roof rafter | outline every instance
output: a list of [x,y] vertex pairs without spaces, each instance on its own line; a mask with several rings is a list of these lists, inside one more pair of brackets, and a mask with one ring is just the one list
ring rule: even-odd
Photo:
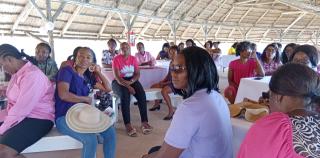
[[[101,27],[98,34],[98,39],[101,35],[102,36],[103,33],[108,23],[111,19],[114,13],[112,12],[108,12],[106,17],[105,18],[104,22]],[[113,6],[116,8],[118,8],[121,2],[121,0],[120,0],[116,1],[116,2]]]
[[66,33],[68,29],[71,25],[76,16],[78,15],[82,8],[82,6],[77,6],[70,18],[69,18],[67,22],[63,28],[61,33],[61,37],[62,36]]
[[[211,1],[206,7],[206,8],[201,11],[197,16],[193,17],[192,18],[191,22],[195,22],[193,21],[195,20],[201,15],[210,7],[211,7],[211,5],[216,1]],[[188,32],[191,27],[189,24],[188,26],[182,34],[181,37],[182,37]]]
[[37,12],[40,16],[42,20],[46,21],[47,19],[46,15],[45,15],[36,3],[35,0],[30,0],[28,1],[32,3],[31,4],[35,7]]
[[283,32],[285,35],[287,33],[289,29],[297,23],[301,18],[307,14],[305,11],[304,13],[302,13],[288,26]]
[[207,20],[207,21],[214,17],[216,13],[220,12],[219,11],[227,1],[228,0],[223,0],[221,4],[220,2],[218,7],[213,13]]
[[[169,1],[170,0],[165,0],[153,13],[152,15],[157,16],[158,16],[158,14],[162,11]],[[143,35],[144,35],[144,34],[148,29],[151,25],[154,19],[150,19],[147,24],[143,27],[142,31],[139,33],[139,37],[138,38]]]
[[28,2],[18,16],[13,25],[11,29],[11,32],[14,33],[14,32],[18,26],[21,21],[23,21],[23,19],[26,19],[29,15],[34,6],[29,2]]
[[303,32],[309,27],[310,27],[313,22],[318,18],[316,17],[318,16],[314,15],[311,21],[301,30],[297,36],[298,37],[300,37]]
[[61,2],[59,7],[55,13],[52,17],[52,21],[55,21],[59,15],[60,15],[64,8],[66,4],[66,2]]
[[[136,12],[140,13],[138,12],[140,12],[142,8],[145,4],[147,1],[148,0],[142,0],[142,1],[136,9]],[[130,24],[130,28],[132,28],[136,20],[137,16],[136,14],[131,21]]]

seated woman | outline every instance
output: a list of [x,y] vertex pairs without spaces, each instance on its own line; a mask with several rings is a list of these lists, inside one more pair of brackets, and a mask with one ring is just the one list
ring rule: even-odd
[[309,45],[305,44],[307,45],[301,45],[295,48],[292,54],[289,59],[289,62],[298,63],[303,64],[311,68],[316,71],[317,71],[317,66],[319,59],[318,55],[319,53],[316,47],[312,46],[313,45]]
[[[238,57],[240,54],[240,59],[235,60],[231,62],[230,61],[228,72],[228,78],[229,86],[225,89],[224,94],[231,104],[233,104],[234,103],[238,88],[241,78],[250,77],[254,77],[255,75],[260,76],[264,76],[264,72],[262,67],[258,59],[257,58],[256,53],[251,54],[251,43],[246,41],[242,42],[240,42],[237,46],[236,53]],[[252,58],[249,57],[251,56]]]
[[146,66],[144,65],[154,66],[156,62],[154,58],[150,53],[150,52],[145,51],[145,48],[143,43],[141,42],[137,43],[136,46],[138,51],[135,55],[136,58],[138,62],[139,66]]
[[39,43],[36,47],[36,54],[35,58],[37,62],[37,65],[43,72],[51,81],[54,81],[56,77],[56,73],[58,72],[57,64],[56,63],[50,56],[51,50],[50,46],[46,43]]
[[276,71],[274,73],[269,84],[270,92],[269,104],[271,114],[260,119],[253,125],[247,133],[238,153],[238,158],[273,158],[277,157],[282,158],[319,157],[320,153],[320,142],[318,139],[320,136],[320,129],[319,125],[320,119],[320,114],[306,110],[306,107],[313,103],[320,94],[320,80],[316,72],[304,65],[291,63],[282,66]]
[[[169,113],[166,117],[163,118],[163,120],[171,120],[173,116],[174,112],[174,111],[169,94],[173,92],[175,92],[172,82],[172,79],[171,74],[169,71],[167,75],[162,81],[151,86],[151,88],[161,88],[161,93],[168,107]],[[175,55],[176,55],[178,51],[178,47],[176,46],[171,46],[169,49],[169,55],[170,59],[173,59]],[[148,109],[151,111],[160,110],[160,100],[155,100],[155,103],[152,108]],[[171,61],[170,66],[172,62],[173,61]]]
[[264,50],[261,56],[261,62],[264,69],[265,75],[267,76],[271,76],[273,72],[277,70],[278,67],[281,66],[280,57],[278,50],[278,48],[276,44],[269,44]]
[[[93,65],[93,59],[94,53],[91,49],[86,47],[83,47],[78,50],[74,59],[74,64],[72,67],[66,66],[60,69],[57,76],[57,86],[55,96],[56,101],[55,108],[56,120],[56,124],[58,131],[62,133],[70,136],[80,141],[83,145],[82,158],[91,158],[95,157],[98,143],[96,133],[80,133],[76,132],[69,128],[66,122],[66,113],[71,107],[77,103],[86,103],[91,104],[92,98],[88,96],[90,92],[90,89],[96,88],[109,93],[111,89],[107,80],[101,72],[101,68],[97,65]],[[104,131],[98,134],[104,138],[103,144],[104,158],[111,158],[115,157],[116,137],[115,130],[113,126]],[[89,76],[86,72],[90,66],[93,66],[93,71]],[[96,81],[94,75],[98,75],[101,80],[101,83]]]
[[2,44],[0,47],[0,64],[6,72],[12,75],[8,85],[6,94],[7,100],[7,110],[6,115],[1,117],[0,134],[0,158],[25,158],[20,153],[28,147],[35,143],[49,132],[53,126],[54,116],[54,103],[53,99],[54,93],[54,89],[53,85],[40,69],[29,62],[22,59],[23,57],[21,53],[14,47],[8,44]]
[[292,55],[293,51],[298,45],[294,43],[290,43],[285,46],[283,51],[281,55],[281,60],[282,64],[286,64],[289,60],[291,55]]
[[181,90],[181,94],[185,99],[183,103],[177,108],[170,126],[165,136],[163,145],[161,146],[160,150],[143,156],[143,158],[198,158],[207,157],[230,158],[233,156],[232,143],[232,129],[228,107],[224,99],[218,92],[218,73],[213,61],[204,49],[197,47],[189,47],[178,53],[170,67],[171,74],[174,87]]
[[[221,43],[219,42],[217,42],[207,41],[204,46],[209,53],[212,58],[217,66],[218,64],[219,66],[219,59],[218,61],[220,54],[221,56],[221,49],[217,46]],[[213,49],[211,48],[214,47]]]
[[169,59],[168,51],[170,46],[169,43],[164,43],[162,47],[162,49],[157,56],[156,59],[157,60]]
[[151,134],[152,128],[148,123],[147,108],[146,97],[145,92],[140,82],[138,81],[140,76],[140,72],[136,58],[133,56],[131,56],[130,47],[128,43],[124,42],[120,44],[121,54],[117,56],[113,59],[113,63],[112,67],[115,78],[112,83],[112,88],[115,94],[117,94],[120,98],[122,115],[127,132],[128,135],[132,137],[136,137],[138,136],[135,128],[133,128],[130,122],[130,95],[133,95],[137,100],[141,118],[142,123],[141,128],[143,134]]

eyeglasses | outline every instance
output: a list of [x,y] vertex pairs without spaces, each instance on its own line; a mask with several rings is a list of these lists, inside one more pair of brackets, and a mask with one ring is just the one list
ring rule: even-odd
[[186,71],[186,66],[178,65],[173,65],[169,67],[169,71],[171,72],[178,73],[182,73],[185,69]]

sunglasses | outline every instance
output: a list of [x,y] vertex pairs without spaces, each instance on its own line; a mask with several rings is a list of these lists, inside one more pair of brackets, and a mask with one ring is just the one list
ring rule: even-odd
[[172,72],[177,73],[181,73],[186,70],[186,66],[178,65],[173,65],[169,67],[169,71]]

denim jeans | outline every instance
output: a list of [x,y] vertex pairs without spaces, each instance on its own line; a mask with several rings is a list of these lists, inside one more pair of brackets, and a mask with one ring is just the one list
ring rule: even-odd
[[[83,144],[82,154],[82,158],[95,158],[96,156],[96,152],[98,143],[97,134],[95,133],[79,133],[74,131],[70,129],[66,123],[65,116],[63,116],[56,119],[56,127],[60,133],[67,135],[79,141]],[[116,142],[116,134],[114,126],[112,126],[103,132],[99,133],[99,134],[103,139],[103,146],[104,158],[114,158],[115,156]]]

